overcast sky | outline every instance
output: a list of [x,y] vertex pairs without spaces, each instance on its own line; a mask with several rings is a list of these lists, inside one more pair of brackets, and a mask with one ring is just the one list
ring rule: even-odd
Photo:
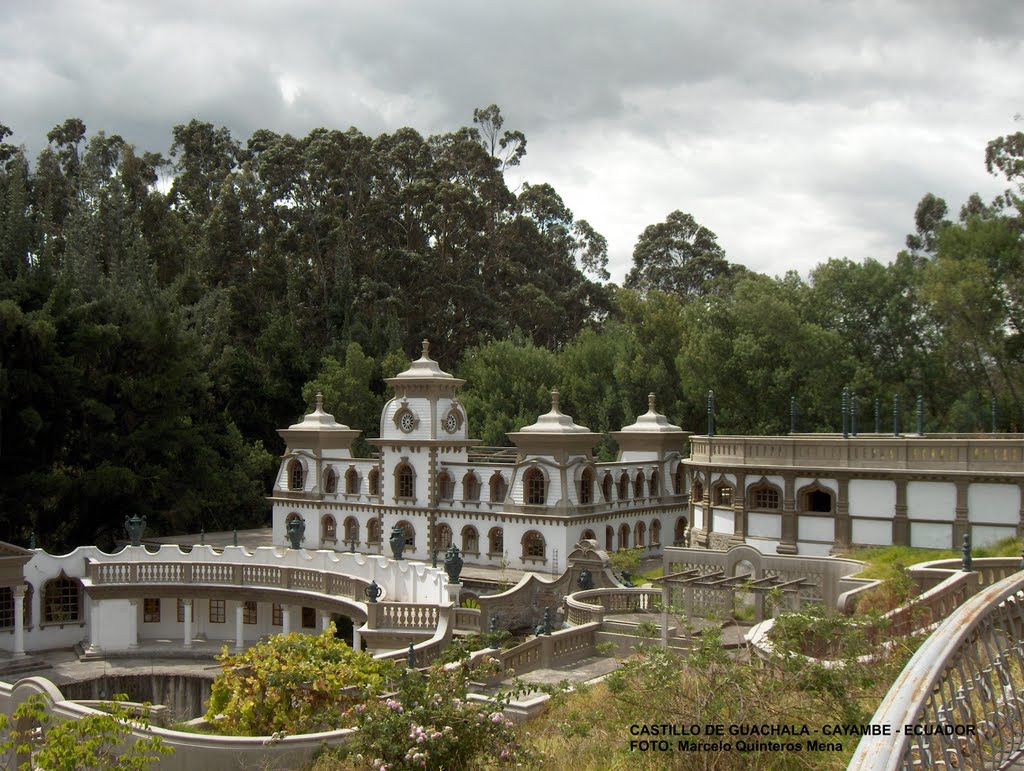
[[1024,1],[816,2],[790,0],[623,2],[578,1],[458,2],[435,0],[260,2],[236,0],[157,2],[3,0],[0,30],[0,119],[34,156],[49,129],[71,116],[81,117],[90,129],[118,133],[141,149],[168,152],[171,128],[194,117],[228,127],[242,142],[258,127],[302,136],[318,125],[375,134],[408,125],[425,134],[446,132],[471,123],[473,108],[497,103],[510,127],[527,135],[527,155],[509,182],[551,183],[574,212],[608,238],[612,280],[623,280],[639,232],[679,208],[716,232],[730,259],[769,274],[807,270],[829,257],[892,259],[913,227],[913,209],[925,192],[945,197],[954,213],[972,190],[989,200],[1002,186],[984,171],[983,154],[987,140],[1024,128],[1013,116],[1024,111]]

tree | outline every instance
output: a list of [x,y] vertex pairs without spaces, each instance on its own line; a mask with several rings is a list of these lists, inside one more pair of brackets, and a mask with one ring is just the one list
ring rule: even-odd
[[[41,696],[33,696],[18,705],[11,717],[0,714],[0,732],[7,732],[0,742],[0,759],[9,761],[24,760],[21,769],[51,769],[55,771],[143,771],[158,763],[161,756],[173,752],[172,748],[164,746],[160,736],[135,738],[132,731],[150,727],[147,715],[133,715],[116,701],[127,697],[116,697],[114,702],[104,705],[104,713],[87,715],[77,720],[55,721]],[[27,730],[18,726],[31,725]],[[11,767],[7,762],[3,768]]]
[[478,126],[477,130],[481,144],[497,162],[501,170],[509,166],[517,166],[526,152],[526,137],[521,131],[509,131],[501,132],[504,122],[500,109],[497,105],[493,104],[485,108],[474,109],[473,116],[473,123]]
[[732,275],[737,269],[725,259],[725,253],[713,232],[700,224],[689,214],[676,210],[669,214],[665,222],[648,226],[639,237],[633,253],[633,266],[626,277],[625,286],[645,293],[655,289],[682,297],[704,296],[711,292],[714,281],[720,277]]
[[916,234],[911,234],[906,237],[907,248],[913,253],[921,253],[932,254],[935,249],[937,237],[940,231],[951,223],[945,217],[948,210],[946,202],[941,198],[928,193],[919,202],[915,211]]

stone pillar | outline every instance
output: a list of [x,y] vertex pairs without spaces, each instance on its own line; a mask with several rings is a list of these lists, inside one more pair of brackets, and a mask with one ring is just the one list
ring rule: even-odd
[[733,494],[733,505],[734,529],[732,534],[729,539],[729,545],[740,544],[745,543],[746,521],[746,506],[745,501],[746,475],[742,472],[736,472],[736,483]]
[[244,646],[244,620],[243,616],[244,612],[244,604],[240,602],[236,605],[235,622],[235,651],[241,651]]
[[899,546],[910,546],[910,541],[907,500],[907,479],[898,477],[894,482],[896,486],[896,499],[892,529],[892,544]]
[[354,626],[353,631],[353,642],[352,649],[358,651],[362,649],[361,635],[359,629],[359,628]]
[[192,619],[193,599],[183,599],[183,641],[184,647],[189,648],[192,646]]
[[661,601],[662,606],[661,621],[661,641],[662,647],[668,648],[668,638],[669,616],[668,609],[671,602],[671,591],[668,583],[663,583]]
[[290,606],[283,604],[282,607],[282,634],[289,634],[291,630],[290,615]]
[[323,610],[319,610],[320,624],[320,628],[321,632],[326,631],[331,623],[331,615],[329,611]]
[[139,622],[140,618],[139,599],[135,598],[129,600],[130,611],[129,616],[129,620],[130,627],[128,636],[128,649],[134,649],[138,648],[139,642]]
[[1016,529],[1016,534],[1018,538],[1024,536],[1024,482],[1019,482],[1019,506],[1018,521]]
[[784,478],[784,487],[781,532],[781,540],[777,550],[777,554],[797,554],[797,521],[795,491],[795,477],[791,474],[786,474]]
[[89,653],[97,653],[101,650],[100,641],[100,632],[102,624],[100,605],[99,601],[89,597],[89,630],[90,636]]
[[24,599],[26,591],[26,586],[22,584],[12,588],[14,604],[14,655],[19,656],[25,654],[24,643]]
[[956,493],[955,516],[953,526],[952,544],[951,548],[955,550],[962,548],[964,535],[970,534],[970,528],[968,506],[968,481],[959,479],[955,481]]
[[849,478],[842,476],[837,477],[838,492],[836,502],[836,514],[834,528],[834,544],[830,552],[832,554],[848,549],[852,539],[852,526],[849,514]]

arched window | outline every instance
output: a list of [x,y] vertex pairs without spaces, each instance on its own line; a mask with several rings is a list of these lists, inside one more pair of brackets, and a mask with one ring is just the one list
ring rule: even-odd
[[594,475],[592,469],[586,467],[581,474],[579,494],[579,500],[581,505],[590,505],[593,501],[593,497]]
[[657,470],[652,470],[649,482],[649,493],[651,497],[656,497],[660,495],[659,488],[659,476]]
[[380,496],[380,474],[378,468],[373,468],[369,471],[368,480],[369,495],[374,496]]
[[411,523],[403,520],[397,523],[398,526],[402,528],[405,534],[405,547],[411,550],[415,550],[415,530]]
[[673,543],[676,546],[682,546],[686,544],[686,531],[689,523],[685,517],[678,517],[675,524]]
[[683,495],[685,488],[685,472],[683,463],[678,463],[674,476],[674,491],[676,495]]
[[415,488],[414,484],[415,480],[414,472],[411,466],[407,463],[401,463],[396,469],[396,498],[403,499],[414,499],[415,495]]
[[593,530],[589,529],[585,529],[581,535],[581,540],[596,540],[596,536]]
[[502,527],[493,527],[488,534],[488,556],[501,556],[504,554],[503,531]]
[[638,547],[644,547],[646,544],[646,524],[642,521],[636,524],[634,530],[635,545]]
[[62,573],[57,577],[43,584],[43,624],[60,624],[77,622],[81,619],[82,591],[80,582],[66,576]]
[[333,468],[329,466],[325,472],[324,481],[324,491],[328,494],[333,494],[337,492],[337,475]]
[[660,520],[656,519],[651,521],[650,532],[650,538],[652,546],[660,544]]
[[761,483],[750,487],[746,498],[752,510],[778,510],[780,507],[780,495],[778,489],[766,483]]
[[479,500],[480,487],[479,482],[476,476],[473,472],[468,472],[463,479],[463,500],[468,501],[475,501]]
[[800,506],[799,510],[803,512],[816,513],[831,513],[833,510],[833,495],[830,491],[820,486],[815,486],[802,490],[799,496]]
[[630,528],[628,524],[622,524],[619,530],[619,549],[621,550],[629,548],[630,534]]
[[359,493],[360,482],[358,473],[355,468],[349,468],[346,472],[345,476],[346,484],[346,494],[354,495]]
[[[13,629],[15,625],[15,597],[13,587],[2,587],[0,591],[0,629]],[[23,628],[28,629],[32,624],[31,614],[33,590],[31,584],[25,583],[25,590],[22,600]]]
[[489,480],[490,496],[490,501],[496,503],[504,501],[507,491],[507,484],[503,476],[496,471]]
[[452,545],[452,531],[449,525],[442,523],[436,526],[435,531],[435,548],[445,551]]
[[296,459],[292,459],[288,465],[288,470],[289,490],[301,491],[304,487],[304,470],[300,461]]
[[602,479],[602,485],[601,483],[603,497],[605,502],[611,502],[612,498],[613,479],[611,473],[605,473]]
[[542,471],[538,468],[532,467],[525,472],[523,477],[524,493],[525,501],[527,505],[546,505],[546,481]]
[[367,542],[371,544],[379,544],[381,540],[380,534],[381,536],[380,521],[375,517],[368,521],[367,526]]
[[437,482],[438,498],[441,500],[452,500],[453,496],[454,486],[451,476],[446,472],[442,471],[437,475]]
[[323,517],[321,522],[322,538],[323,541],[336,541],[336,521],[334,516],[328,514]]
[[623,471],[619,478],[617,486],[617,496],[619,500],[626,500],[629,496],[629,477],[627,472]]
[[475,527],[468,525],[462,528],[462,549],[463,553],[477,555],[479,554],[479,537],[478,532]]
[[712,504],[716,506],[732,506],[733,490],[729,484],[723,482],[716,485],[712,490]]
[[633,484],[634,498],[644,498],[644,491],[645,477],[642,470],[638,472]]
[[606,526],[605,543],[605,550],[609,552],[614,550],[614,528],[611,526]]
[[545,542],[543,537],[538,531],[532,530],[526,533],[523,537],[522,543],[524,560],[543,560],[545,557]]
[[696,503],[703,500],[704,487],[702,482],[698,480],[694,480],[691,490],[690,500]]
[[354,517],[351,516],[346,518],[344,525],[345,537],[345,542],[349,544],[357,544],[359,540],[359,521]]

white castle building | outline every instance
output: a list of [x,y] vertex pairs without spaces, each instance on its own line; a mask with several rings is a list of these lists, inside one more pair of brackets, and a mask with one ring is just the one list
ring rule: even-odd
[[557,391],[552,392],[552,409],[535,423],[508,435],[515,448],[483,448],[473,438],[458,393],[464,382],[441,370],[424,340],[422,356],[405,371],[386,381],[395,393],[381,413],[379,436],[369,442],[380,449],[378,458],[354,458],[350,449],[359,432],[341,424],[323,410],[321,399],[303,421],[279,432],[287,444],[272,496],[274,544],[286,545],[289,522],[300,517],[305,524],[303,547],[390,554],[386,541],[395,525],[405,530],[405,557],[425,562],[455,543],[468,563],[510,567],[553,573],[563,570],[567,553],[582,539],[593,539],[608,550],[637,547],[652,555],[659,553],[663,544],[683,544],[688,526],[686,478],[681,460],[689,434],[656,412],[652,394],[648,411],[633,424],[613,433],[620,449],[615,462],[597,463],[591,451],[601,438],[560,411]]

